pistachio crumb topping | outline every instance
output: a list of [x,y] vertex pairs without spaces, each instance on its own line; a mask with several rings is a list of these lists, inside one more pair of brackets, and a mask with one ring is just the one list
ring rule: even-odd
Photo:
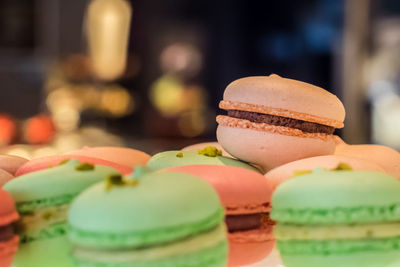
[[337,166],[337,167],[333,169],[331,169],[335,171],[342,170],[353,170],[351,166],[350,165],[346,163],[340,162]]
[[96,169],[94,168],[96,167],[92,164],[85,162],[83,163],[82,163],[74,168],[76,169],[74,170],[81,171],[88,171]]
[[[335,168],[331,169],[324,169],[318,168],[314,169],[314,171],[324,170],[327,171],[338,171],[349,170],[353,170],[351,166],[350,165],[346,163],[340,162]],[[307,174],[309,174],[313,173],[313,170],[300,170],[295,170],[292,177],[295,177]]]
[[53,216],[53,212],[52,211],[49,211],[45,212],[42,216],[42,217],[44,220],[48,220]]
[[53,168],[53,165],[51,164],[49,164],[48,168]]
[[222,150],[216,149],[218,148],[211,146],[209,146],[198,150],[198,154],[210,157],[213,157],[222,156]]
[[134,178],[128,179],[124,179],[124,177],[120,174],[112,174],[107,177],[106,186],[106,191],[110,191],[113,186],[134,186],[138,185],[138,180]]
[[176,157],[182,158],[183,157],[183,153],[181,152],[180,152],[176,154]]
[[293,177],[295,177],[307,174],[311,174],[312,172],[312,170],[295,170],[293,174]]
[[60,161],[58,165],[61,166],[59,165],[63,165],[70,161],[70,159],[65,159],[61,161],[61,163]]

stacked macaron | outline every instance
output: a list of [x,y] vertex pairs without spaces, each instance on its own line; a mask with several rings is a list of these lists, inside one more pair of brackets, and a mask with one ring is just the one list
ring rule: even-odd
[[37,267],[48,266],[56,266],[60,267],[73,265],[68,256],[70,247],[65,236],[67,230],[66,219],[70,203],[79,193],[89,186],[97,182],[104,180],[110,175],[119,174],[116,170],[110,167],[86,163],[82,163],[76,160],[69,160],[60,164],[62,165],[23,175],[7,183],[3,188],[10,193],[15,201],[20,218],[17,225],[18,233],[20,236],[20,244],[19,249],[16,255],[14,264],[16,267],[21,266]]
[[282,259],[286,267],[338,267],[349,267],[362,266],[367,267],[400,266],[400,214],[399,210],[400,198],[400,182],[395,178],[386,174],[373,172],[344,170],[332,171],[318,169],[309,174],[306,174],[282,183],[273,194],[272,201],[273,208],[271,217],[278,222],[274,232]]
[[165,173],[150,173],[140,177],[136,174],[134,178],[117,175],[109,178],[107,182],[101,182],[89,188],[76,198],[72,204],[68,216],[70,227],[69,238],[73,245],[72,255],[76,266],[106,266],[177,267],[226,267],[227,250],[226,231],[223,223],[224,213],[216,192],[209,184],[194,176],[182,173]]
[[218,106],[227,111],[227,115],[217,117],[218,126],[217,133],[218,142],[228,153],[237,158],[260,166],[266,171],[277,166],[299,159],[315,156],[334,154],[335,146],[335,139],[333,135],[335,128],[342,128],[345,112],[343,105],[336,96],[319,87],[299,81],[283,78],[277,75],[246,77],[232,82],[225,90],[223,99]]

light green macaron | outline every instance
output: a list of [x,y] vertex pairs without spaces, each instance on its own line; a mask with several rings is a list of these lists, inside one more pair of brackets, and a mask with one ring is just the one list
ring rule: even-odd
[[17,209],[20,215],[20,219],[17,226],[20,237],[20,245],[14,261],[14,266],[27,266],[31,267],[56,266],[60,267],[69,266],[73,266],[69,256],[70,246],[66,238],[67,225],[66,221],[67,213],[71,201],[82,191],[93,184],[107,179],[111,175],[119,174],[115,169],[106,166],[94,165],[79,162],[77,159],[64,162],[58,166],[20,176],[7,183],[3,188],[11,194],[15,201]]
[[281,256],[286,267],[338,267],[350,267],[359,266],[368,267],[391,266],[400,266],[400,181],[393,177],[386,174],[373,172],[342,170],[332,171],[317,169],[310,174],[303,175],[287,181],[280,185],[273,194],[271,218],[277,221],[274,233]]
[[77,266],[96,266],[179,267],[183,266],[190,267],[221,267],[226,266],[227,252],[226,230],[223,221],[224,213],[217,194],[209,184],[198,178],[184,173],[149,173],[137,179],[131,178],[114,177],[107,182],[98,183],[86,190],[73,201],[68,216],[68,220],[70,227],[69,238],[74,247],[73,254]]
[[221,165],[239,167],[255,171],[260,173],[260,170],[249,164],[239,160],[223,156],[222,157],[222,152],[214,147],[207,147],[197,152],[193,151],[167,151],[159,153],[151,157],[149,161],[147,162],[146,167],[149,171],[156,171],[167,168],[171,167],[189,165]]

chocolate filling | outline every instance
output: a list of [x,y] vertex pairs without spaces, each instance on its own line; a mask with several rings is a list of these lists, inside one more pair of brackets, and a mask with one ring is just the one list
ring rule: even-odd
[[268,213],[257,213],[257,214],[235,215],[227,215],[225,218],[225,222],[227,226],[229,232],[234,232],[250,230],[257,229],[266,224],[271,225],[274,223],[270,220]]
[[264,123],[277,126],[283,126],[301,130],[304,132],[313,133],[318,133],[333,134],[335,128],[333,127],[311,122],[304,121],[290,118],[272,115],[253,112],[237,110],[228,110],[228,116],[240,119],[248,120],[252,122],[259,123]]
[[12,239],[14,235],[14,228],[13,224],[9,224],[11,225],[8,225],[0,227],[0,242],[4,242]]

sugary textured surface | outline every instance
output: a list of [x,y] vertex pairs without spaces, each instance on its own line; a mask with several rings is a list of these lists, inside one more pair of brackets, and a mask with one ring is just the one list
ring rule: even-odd
[[[201,155],[197,152],[193,151],[165,151],[167,152],[162,152],[155,155],[147,162],[146,166],[149,170],[156,171],[166,168],[178,166],[191,165],[222,165],[239,167],[259,172],[258,169],[244,162],[235,159],[222,156],[211,157],[205,155]],[[182,157],[177,156],[178,153],[182,153]]]
[[12,180],[3,187],[7,191],[12,195],[17,205],[18,211],[30,211],[42,207],[64,204],[70,202],[73,197],[92,184],[105,180],[109,175],[119,173],[111,167],[96,165],[93,170],[84,170],[80,171],[75,168],[82,164],[77,160],[71,160],[62,165],[24,175]]
[[384,169],[375,163],[360,159],[349,157],[343,156],[329,155],[321,156],[308,158],[295,161],[279,166],[271,170],[265,174],[265,176],[274,189],[278,186],[285,181],[295,177],[295,172],[299,171],[312,170],[316,168],[333,169],[340,163],[345,163],[349,165],[354,170],[363,170],[370,171],[386,173]]
[[132,167],[128,167],[109,161],[97,158],[77,155],[64,155],[58,156],[52,156],[39,158],[29,161],[21,166],[16,172],[16,176],[19,176],[30,173],[56,166],[61,162],[70,159],[74,159],[96,165],[108,166],[124,174],[128,174],[132,172]]
[[362,171],[328,171],[321,169],[315,169],[313,173],[300,176],[282,183],[275,191],[272,198],[272,209],[271,218],[279,222],[298,223],[337,223],[370,222],[389,221],[400,220],[400,182],[395,178],[389,175],[381,173]]
[[14,201],[12,197],[9,193],[4,190],[0,188],[0,227],[3,226],[8,225],[11,223],[16,221],[19,217],[17,211],[16,212]]
[[181,173],[165,173],[150,173],[140,178],[138,185],[134,186],[115,186],[107,190],[105,182],[94,185],[79,195],[71,205],[68,217],[69,224],[71,225],[70,238],[73,243],[92,247],[137,246],[174,240],[212,228],[223,221],[223,209],[219,201],[217,193],[208,183],[194,176]]
[[293,112],[307,114],[318,117],[336,121],[343,122],[345,115],[344,107],[340,100],[334,95],[319,87],[303,82],[285,78],[274,74],[267,76],[261,76],[247,77],[236,80],[227,86],[224,93],[223,99],[228,101],[245,103],[264,106],[270,108],[276,108]]
[[283,164],[293,161],[309,157],[333,154],[335,147],[335,143],[333,137],[325,141],[317,138],[308,138],[284,135],[277,133],[263,131],[259,131],[250,129],[235,128],[219,125],[217,129],[217,138],[222,147],[224,147],[228,153],[240,159],[261,166],[266,171]]
[[18,168],[29,160],[26,159],[21,157],[10,155],[0,155],[0,169],[2,169],[8,172],[13,175],[14,175]]
[[232,158],[232,156],[223,149],[221,145],[217,142],[203,142],[205,143],[200,143],[188,146],[181,149],[183,151],[193,151],[197,152],[198,150],[203,149],[206,147],[215,147],[223,152],[222,153],[223,156]]
[[144,152],[137,150],[129,148],[117,147],[85,147],[79,150],[73,151],[66,154],[73,155],[78,155],[82,156],[98,158],[119,164],[125,166],[129,168],[133,168],[139,165],[145,165],[151,156]]
[[15,177],[8,172],[2,169],[0,169],[0,187],[1,187],[6,183],[14,178]]
[[400,179],[400,153],[395,150],[385,146],[377,145],[352,145],[342,144],[337,146],[334,154],[344,156],[353,157],[375,163],[381,166],[387,173]]
[[270,203],[272,192],[271,186],[265,178],[260,174],[243,168],[227,166],[213,165],[188,165],[182,166],[173,167],[161,170],[163,172],[181,172],[194,175],[203,179],[212,185],[217,192],[224,207],[227,215],[238,214],[248,214],[268,212],[270,211]]

